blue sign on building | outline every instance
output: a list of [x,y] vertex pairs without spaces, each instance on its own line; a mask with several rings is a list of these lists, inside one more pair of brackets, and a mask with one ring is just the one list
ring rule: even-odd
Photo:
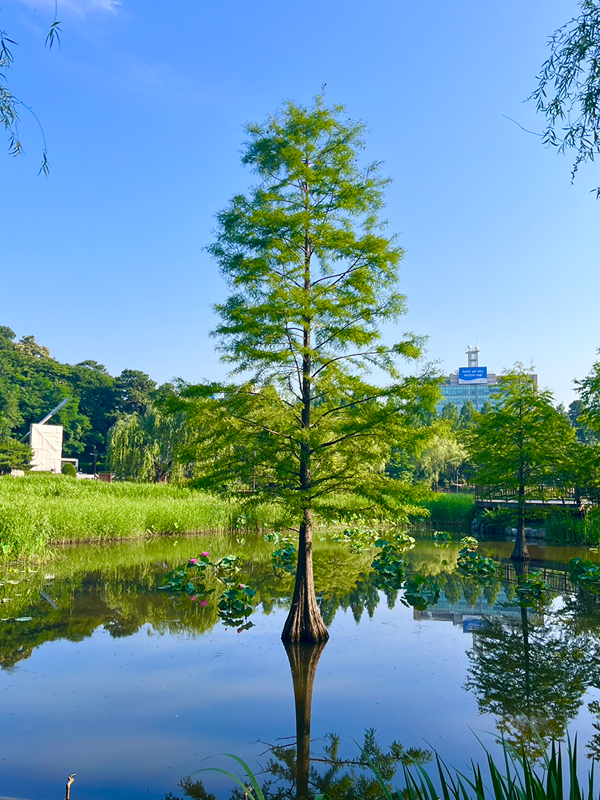
[[459,368],[459,384],[487,384],[487,367],[478,367],[463,367]]
[[482,619],[473,617],[474,618],[469,618],[463,619],[463,633],[475,632],[483,628],[484,624]]

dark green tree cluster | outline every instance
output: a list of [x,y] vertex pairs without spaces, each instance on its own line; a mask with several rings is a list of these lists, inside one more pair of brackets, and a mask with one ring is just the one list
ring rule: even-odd
[[575,381],[580,395],[581,404],[578,408],[579,414],[577,418],[577,423],[582,426],[591,440],[596,443],[600,440],[600,360],[594,363],[588,376],[580,381]]
[[33,454],[31,448],[28,444],[9,437],[4,437],[0,439],[0,475],[4,474],[8,474],[13,470],[25,470],[29,468]]
[[592,445],[600,442],[600,433],[593,428],[585,420],[586,407],[582,399],[577,399],[570,403],[566,413],[575,431],[577,440],[587,445]]
[[14,332],[6,326],[0,326],[0,471],[28,466],[30,452],[21,441],[29,431],[30,424],[38,422],[68,396],[71,400],[52,418],[52,423],[62,425],[64,429],[64,454],[68,457],[78,457],[81,464],[89,468],[92,462],[91,453],[94,447],[102,460],[106,452],[108,431],[118,420],[136,415],[143,416],[157,397],[157,385],[143,372],[136,370],[125,370],[117,377],[111,376],[103,365],[91,359],[72,365],[62,363],[52,358],[48,349],[37,342],[33,336],[26,336],[16,342]]

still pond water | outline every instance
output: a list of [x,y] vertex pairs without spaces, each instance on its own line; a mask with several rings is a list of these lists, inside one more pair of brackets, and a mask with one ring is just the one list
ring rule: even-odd
[[[0,573],[0,770],[0,798],[43,800],[63,797],[66,776],[77,773],[71,800],[158,800],[171,791],[175,797],[203,796],[177,786],[183,777],[208,766],[231,768],[235,763],[218,754],[235,753],[279,787],[293,769],[297,717],[304,739],[300,746],[303,764],[310,723],[312,768],[326,774],[330,792],[341,797],[350,765],[331,766],[321,759],[332,755],[330,733],[340,737],[338,757],[355,759],[367,729],[374,729],[376,742],[386,754],[393,740],[414,749],[423,762],[432,748],[458,768],[482,754],[474,732],[494,749],[493,735],[503,731],[512,742],[522,742],[535,754],[532,724],[547,738],[576,733],[581,751],[600,752],[600,602],[569,585],[566,569],[569,559],[581,554],[598,561],[598,555],[579,549],[533,547],[531,569],[543,568],[555,592],[545,614],[524,611],[516,605],[509,543],[482,542],[480,552],[503,560],[507,580],[481,588],[455,573],[459,544],[438,547],[429,539],[419,540],[407,556],[409,570],[434,577],[441,588],[440,601],[423,613],[402,604],[399,597],[376,590],[370,568],[373,551],[354,556],[340,544],[316,542],[315,571],[319,602],[332,638],[319,652],[287,652],[278,638],[287,613],[292,577],[273,573],[270,544],[260,540],[206,536],[68,549],[38,573]],[[166,572],[204,549],[215,558],[233,551],[246,557],[241,580],[257,589],[254,627],[240,633],[221,624],[214,601],[205,606],[157,590]],[[221,799],[229,796],[233,782],[217,772],[194,775]]]

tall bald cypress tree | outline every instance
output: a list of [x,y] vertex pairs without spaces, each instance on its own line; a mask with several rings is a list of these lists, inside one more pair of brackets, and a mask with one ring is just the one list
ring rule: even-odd
[[[288,102],[264,124],[248,125],[242,160],[257,175],[257,183],[244,195],[236,195],[217,217],[216,241],[209,248],[232,292],[226,302],[215,307],[221,319],[215,331],[223,358],[243,380],[237,385],[205,387],[204,396],[220,391],[219,405],[229,424],[221,427],[222,445],[213,474],[220,481],[233,471],[256,491],[281,500],[297,524],[299,535],[298,562],[292,606],[282,636],[285,641],[326,641],[328,634],[317,607],[313,579],[312,547],[313,509],[324,510],[329,498],[341,492],[361,492],[367,507],[395,507],[399,514],[407,486],[386,476],[385,469],[393,444],[410,448],[419,437],[412,422],[426,394],[432,404],[436,390],[418,379],[401,379],[395,366],[399,356],[414,360],[420,353],[420,342],[410,334],[391,347],[381,343],[380,325],[396,321],[405,311],[404,297],[397,291],[398,269],[404,252],[379,218],[387,181],[376,162],[361,167],[358,155],[363,148],[364,124],[347,120],[343,106],[327,107],[320,96],[307,108]],[[371,385],[366,379],[371,368],[394,379],[390,386]],[[252,457],[240,458],[241,450]]]

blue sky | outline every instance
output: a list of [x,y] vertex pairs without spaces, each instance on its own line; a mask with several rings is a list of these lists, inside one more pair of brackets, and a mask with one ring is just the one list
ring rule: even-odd
[[408,299],[408,314],[390,338],[407,330],[428,336],[427,357],[449,372],[466,362],[465,345],[479,343],[482,363],[497,372],[518,360],[535,365],[541,381],[565,403],[573,399],[572,380],[588,373],[600,343],[598,317],[600,204],[590,192],[600,181],[597,168],[584,168],[570,187],[570,163],[507,120],[503,114],[536,131],[543,126],[531,103],[524,103],[546,54],[547,37],[578,10],[572,0],[501,0],[422,3],[415,0],[330,0],[278,3],[268,0],[165,4],[150,0],[58,0],[63,47],[49,51],[42,45],[54,13],[54,0],[2,0],[0,26],[17,44],[10,86],[39,116],[47,139],[51,171],[49,179],[37,176],[41,143],[34,121],[23,111],[22,136],[27,155],[16,160],[0,153],[0,179],[2,183],[0,324],[10,325],[20,336],[33,332],[57,359],[74,363],[92,357],[116,374],[124,368],[142,368],[160,382],[179,375],[191,381],[225,375],[207,333],[215,323],[210,306],[227,294],[216,267],[202,248],[210,241],[215,212],[253,179],[238,161],[244,122],[261,121],[287,98],[306,103],[326,82],[326,98],[368,122],[367,157],[382,160],[392,179],[385,216],[406,250],[401,286]]

